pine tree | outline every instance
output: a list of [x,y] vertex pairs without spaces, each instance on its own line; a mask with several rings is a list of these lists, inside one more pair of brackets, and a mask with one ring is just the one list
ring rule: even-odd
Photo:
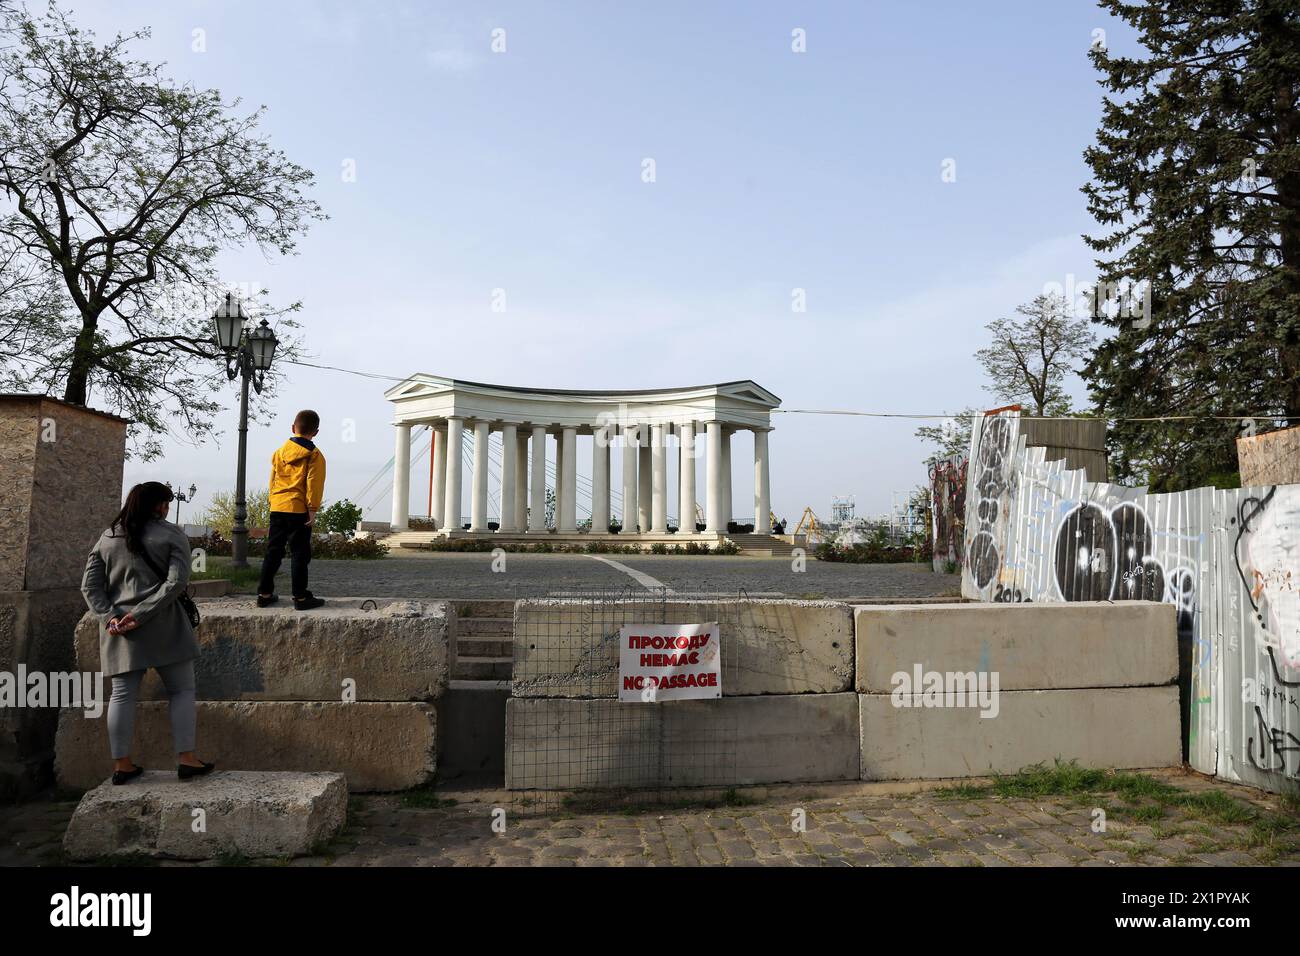
[[[1102,289],[1128,282],[1147,284],[1149,308],[1139,312],[1110,309],[1097,320],[1114,329],[1084,371],[1100,409],[1111,418],[1193,415],[1192,421],[1116,422],[1108,436],[1114,477],[1148,483],[1156,491],[1235,481],[1236,459],[1233,438],[1247,416],[1274,416],[1289,425],[1300,425],[1300,53],[1300,5],[1294,0],[1167,0],[1149,5],[1100,0],[1101,6],[1134,27],[1146,52],[1141,58],[1113,56],[1101,45],[1090,51],[1106,92],[1097,142],[1084,153],[1095,179],[1084,188],[1090,212],[1105,231],[1085,239],[1097,253]],[[1275,423],[1262,417],[1254,424],[1261,432]]]

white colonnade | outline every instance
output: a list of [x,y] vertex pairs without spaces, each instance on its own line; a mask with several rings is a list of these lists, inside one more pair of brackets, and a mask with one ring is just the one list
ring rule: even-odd
[[[575,392],[491,386],[419,374],[386,393],[396,407],[392,528],[409,528],[410,452],[413,425],[433,427],[432,522],[446,534],[578,534],[579,436],[591,436],[589,495],[581,496],[591,518],[590,534],[609,534],[611,525],[624,535],[659,536],[670,534],[670,518],[677,517],[676,535],[722,536],[731,522],[752,523],[759,534],[770,531],[770,414],[780,400],[752,382],[630,393]],[[753,507],[738,517],[733,510],[732,436],[743,429],[753,432]],[[492,434],[500,435],[499,499],[489,504]],[[470,467],[468,527],[462,516],[463,470]],[[554,520],[547,521],[547,482],[553,470]],[[613,462],[621,462],[621,488],[611,486]],[[702,504],[704,531],[697,530],[697,507]],[[468,456],[462,452],[466,430],[472,437]],[[489,522],[489,510],[496,510],[500,521]],[[675,468],[677,480],[670,483],[670,466]],[[621,509],[612,499],[621,490]]]

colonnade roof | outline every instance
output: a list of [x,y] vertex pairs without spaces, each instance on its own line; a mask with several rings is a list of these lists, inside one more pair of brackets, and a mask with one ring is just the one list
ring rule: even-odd
[[719,421],[738,428],[770,428],[770,412],[780,405],[780,398],[750,379],[674,388],[588,390],[528,387],[482,383],[418,373],[386,391],[385,398],[394,403],[396,423],[424,423],[455,417],[505,424],[511,423],[576,428],[587,432],[595,425],[631,423],[672,423]]

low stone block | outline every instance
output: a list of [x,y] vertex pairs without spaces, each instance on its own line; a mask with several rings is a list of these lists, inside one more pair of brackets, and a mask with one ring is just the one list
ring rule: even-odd
[[606,699],[510,699],[506,711],[506,785],[508,789],[558,790],[717,786],[858,779],[859,768],[857,703],[853,693],[778,695],[642,704]]
[[618,695],[619,629],[623,624],[720,622],[723,696],[742,696],[840,692],[852,689],[853,659],[853,626],[849,606],[837,602],[704,600],[618,601],[600,602],[558,599],[520,600],[515,607],[513,692],[514,697],[606,698]]
[[917,663],[927,672],[997,672],[1001,691],[1162,685],[1174,682],[1178,673],[1175,609],[1171,604],[1125,601],[1027,604],[982,603],[875,606],[854,607],[856,634],[856,689],[863,693],[891,693],[896,672],[911,673]]
[[[289,601],[258,610],[248,598],[202,601],[198,636],[201,652],[195,662],[196,694],[199,700],[342,701],[346,682],[358,701],[434,701],[445,691],[450,674],[448,603],[383,599],[367,602],[357,598],[331,598],[325,607],[308,612],[296,612]],[[99,671],[98,620],[89,613],[83,617],[76,631],[77,658],[83,671]],[[150,670],[142,686],[141,700],[162,700],[166,695],[158,676]]]
[[[243,702],[202,702],[198,704],[197,742],[199,754],[222,769],[272,771],[330,771],[343,773],[353,791],[395,791],[421,785],[434,779],[437,751],[436,714],[434,705],[421,703]],[[112,771],[105,718],[87,719],[81,711],[65,710],[60,713],[54,774],[62,787],[83,790],[98,786]],[[137,707],[133,757],[141,767],[175,769],[175,759],[166,702],[141,702]]]
[[64,849],[74,861],[137,855],[195,860],[234,854],[251,858],[303,856],[336,835],[346,822],[348,792],[345,778],[337,773],[279,773],[228,771],[186,781],[177,780],[176,774],[153,770],[127,785],[116,787],[106,781],[83,796],[65,832]]
[[983,717],[977,707],[925,707],[914,694],[910,707],[896,706],[892,695],[860,694],[861,770],[863,780],[949,778],[1011,773],[1041,762],[1050,766],[1055,759],[1077,760],[1080,766],[1098,768],[1148,768],[1178,766],[1181,759],[1178,687],[1143,687],[1000,692],[995,717]]

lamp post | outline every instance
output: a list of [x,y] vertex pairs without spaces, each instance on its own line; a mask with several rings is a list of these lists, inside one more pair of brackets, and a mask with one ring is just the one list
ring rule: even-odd
[[265,373],[271,366],[278,340],[264,318],[255,329],[245,330],[246,317],[237,298],[228,293],[213,315],[217,343],[225,354],[227,376],[232,381],[238,376],[241,381],[240,419],[238,433],[238,457],[232,538],[232,567],[246,568],[248,543],[246,488],[247,435],[249,392],[250,384],[260,395]]
[[[177,516],[176,523],[182,527],[180,519],[180,504],[186,502],[193,502],[198,490],[192,482],[188,490],[188,494],[182,491],[180,492],[173,491],[174,499],[177,503]],[[166,486],[170,489],[172,488],[171,483],[167,481]]]

